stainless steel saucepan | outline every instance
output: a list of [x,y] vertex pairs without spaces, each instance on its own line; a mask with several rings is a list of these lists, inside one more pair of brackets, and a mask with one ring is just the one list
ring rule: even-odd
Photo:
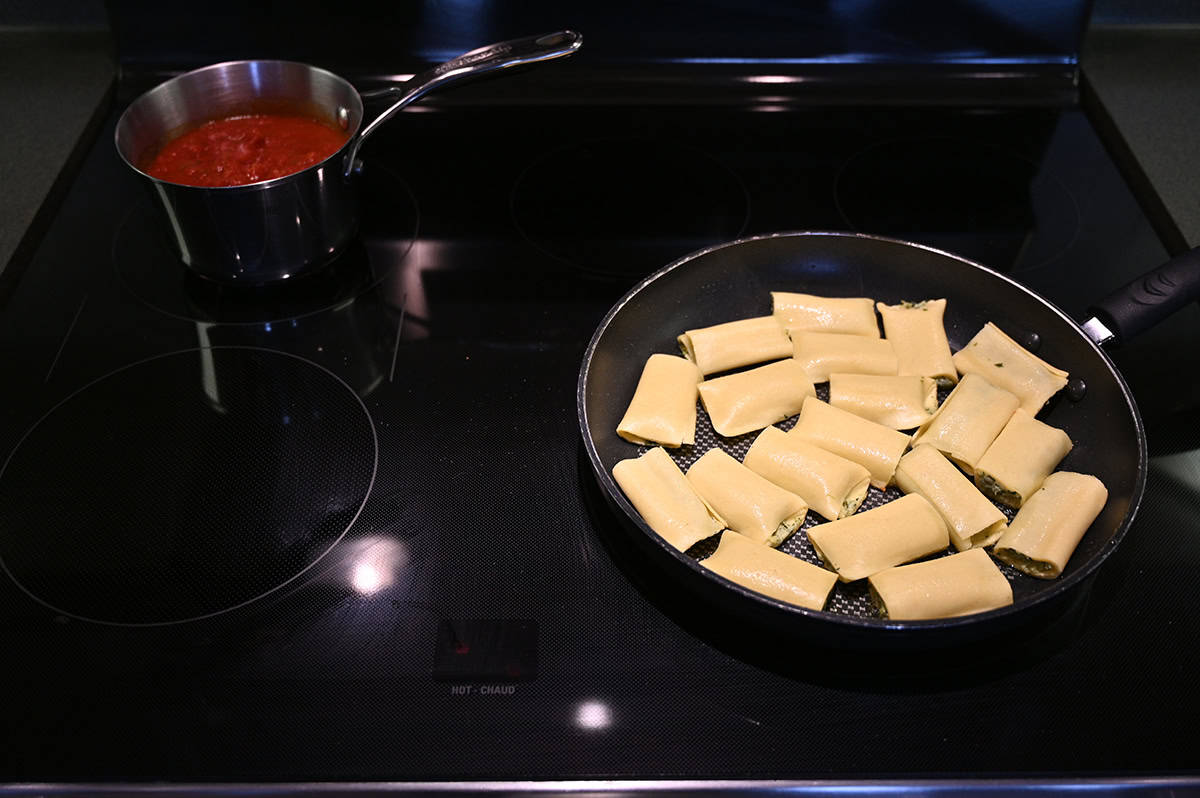
[[[261,284],[281,281],[320,269],[348,243],[356,231],[358,152],[364,140],[391,116],[430,91],[458,81],[512,67],[568,56],[583,44],[579,33],[569,30],[507,41],[474,50],[423,72],[398,87],[374,94],[398,94],[396,102],[364,126],[363,95],[337,74],[303,63],[273,60],[234,61],[207,66],[170,79],[137,98],[121,115],[115,133],[116,148],[125,162],[148,184],[165,214],[169,233],[186,265],[207,278],[228,283]],[[321,119],[345,130],[349,138],[339,150],[320,163],[279,178],[229,187],[202,187],[170,182],[150,176],[142,168],[168,140],[209,120],[261,112],[299,113]]]

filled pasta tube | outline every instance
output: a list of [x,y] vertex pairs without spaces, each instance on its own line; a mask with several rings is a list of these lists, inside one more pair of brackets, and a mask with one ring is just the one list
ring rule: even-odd
[[698,385],[702,378],[699,368],[689,360],[674,355],[652,354],[644,366],[632,399],[617,428],[618,436],[635,444],[655,443],[671,447],[694,444],[697,413]]
[[831,373],[829,377],[829,404],[884,426],[899,430],[916,428],[929,419],[937,409],[937,383],[931,377]]
[[848,582],[867,577],[886,569],[938,552],[949,545],[948,529],[934,507],[919,494],[909,494],[876,508],[839,520],[811,527],[807,531],[809,540],[826,565],[837,572],[841,581]]
[[780,551],[760,545],[730,530],[726,530],[722,535],[716,551],[709,557],[700,561],[700,565],[730,580],[762,594],[793,604],[817,610],[823,609],[838,577],[835,573]]
[[869,471],[871,484],[880,489],[885,489],[894,475],[895,469],[910,440],[908,435],[831,406],[813,396],[804,400],[797,423],[787,434],[861,465]]
[[760,429],[785,419],[799,412],[806,397],[815,396],[814,386],[802,366],[793,359],[789,358],[752,369],[701,382],[698,388],[701,400],[717,433],[726,437],[731,437]]
[[1036,419],[1022,408],[1018,408],[1007,424],[976,465],[975,482],[982,491],[997,501],[1015,508],[1020,508],[1025,500],[1036,491],[1072,448],[1073,444],[1066,432]]
[[902,302],[896,305],[886,305],[881,302],[876,305],[882,319],[886,338],[892,342],[898,361],[898,374],[921,376],[933,378],[943,385],[954,385],[958,379],[958,373],[954,364],[944,325],[945,299],[933,299],[916,302]]
[[869,298],[840,298],[824,297],[807,294],[775,291],[771,292],[774,314],[784,327],[812,331],[881,337],[874,311],[874,301]]
[[992,545],[1007,528],[1007,520],[1003,513],[993,504],[948,460],[935,448],[927,444],[919,444],[901,458],[895,476],[896,485],[906,494],[913,493],[921,495],[933,505],[947,525],[951,542],[958,551]]
[[757,543],[775,547],[784,541],[802,525],[808,509],[803,499],[759,475],[722,450],[710,449],[691,466],[686,473],[687,479],[706,504],[725,520],[728,527]]
[[977,374],[967,373],[960,381],[935,414],[918,429],[912,441],[913,445],[928,443],[940,451],[969,473],[974,474],[975,466],[1021,404],[1020,400],[1008,391],[995,387]]
[[711,536],[725,527],[725,522],[701,499],[683,473],[662,447],[654,447],[639,457],[622,460],[613,467],[612,474],[621,489],[649,526],[673,547],[684,552],[697,542]]
[[832,372],[860,374],[893,375],[897,373],[897,360],[891,342],[886,339],[836,333],[808,332],[794,328],[789,328],[793,346],[792,356],[803,365],[814,383],[826,382]]
[[1031,415],[1037,415],[1044,403],[1067,384],[1068,373],[1049,364],[1032,354],[989,321],[967,344],[953,356],[953,362],[960,374],[978,374],[990,383],[1019,397],[1023,409]]
[[769,426],[760,433],[743,459],[743,465],[775,484],[799,496],[809,507],[828,521],[853,514],[866,497],[871,476],[865,467],[827,451],[787,433],[774,426]]
[[1107,490],[1101,481],[1094,476],[1073,472],[1061,471],[1050,474],[1039,489],[1028,498],[994,548],[994,556],[1027,574],[1038,578],[1053,579],[1060,575],[1081,539],[1103,508],[1107,500]]
[[699,329],[688,330],[678,337],[680,348],[685,356],[697,364],[703,374],[707,375],[761,362],[789,357],[791,353],[791,343],[784,328],[773,315],[739,320]]
[[1013,601],[1012,589],[1007,579],[983,549],[972,549],[932,560],[889,568],[869,576],[869,586],[883,617],[895,620],[919,620],[954,617],[978,613],[1011,605]]

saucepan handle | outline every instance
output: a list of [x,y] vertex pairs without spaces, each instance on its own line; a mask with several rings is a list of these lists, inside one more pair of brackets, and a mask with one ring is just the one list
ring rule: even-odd
[[506,68],[553,59],[572,54],[582,45],[582,36],[575,31],[565,30],[558,32],[515,39],[486,46],[470,51],[419,74],[397,87],[381,92],[374,92],[369,96],[378,96],[383,93],[394,93],[400,95],[399,99],[363,128],[346,155],[345,176],[349,178],[356,167],[358,150],[364,140],[382,124],[405,107],[436,88],[471,77],[476,77]]
[[1083,324],[1085,331],[1097,344],[1119,345],[1163,320],[1186,305],[1200,298],[1200,247],[1179,255],[1157,268],[1135,279],[1089,309],[1090,318]]

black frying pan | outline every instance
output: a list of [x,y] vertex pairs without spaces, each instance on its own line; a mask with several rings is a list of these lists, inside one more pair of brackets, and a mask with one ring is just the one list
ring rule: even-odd
[[[1009,627],[1056,603],[1086,580],[1122,539],[1134,517],[1146,482],[1147,454],[1143,424],[1126,383],[1093,338],[1131,336],[1194,298],[1200,281],[1200,259],[1192,252],[1113,296],[1084,329],[1046,300],[1001,274],[955,255],[895,239],[848,233],[798,232],[745,239],[692,253],[649,276],[624,296],[602,320],[586,351],[578,383],[577,406],[585,448],[606,499],[633,534],[643,554],[657,561],[679,585],[730,614],[792,631],[857,640],[965,640]],[[675,337],[685,330],[770,313],[772,289],[838,297],[868,296],[888,303],[946,297],[945,323],[952,350],[957,351],[989,320],[1047,361],[1070,372],[1071,384],[1045,407],[1038,417],[1067,431],[1075,445],[1059,468],[1094,474],[1109,488],[1108,502],[1077,548],[1061,578],[1048,582],[1007,570],[1015,597],[1011,607],[959,618],[925,621],[888,621],[875,617],[862,585],[837,585],[826,611],[813,611],[762,596],[701,568],[696,562],[712,549],[702,542],[685,554],[672,548],[647,526],[611,477],[612,465],[645,450],[620,439],[614,431],[631,398],[645,360],[652,352],[679,353]],[[696,445],[672,453],[683,468],[714,444],[741,458],[755,434],[720,440],[701,411]],[[783,547],[791,553],[819,563],[801,530]],[[883,493],[873,488],[864,510],[901,495],[893,487]],[[1193,285],[1192,292],[1170,290],[1178,284]],[[811,512],[803,530],[817,521]]]

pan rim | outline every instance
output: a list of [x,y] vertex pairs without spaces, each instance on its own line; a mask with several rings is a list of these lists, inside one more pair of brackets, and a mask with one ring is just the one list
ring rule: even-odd
[[[608,499],[614,501],[625,515],[664,552],[689,569],[696,576],[712,580],[746,599],[778,611],[824,623],[866,630],[929,632],[979,626],[1025,614],[1061,596],[1093,575],[1121,542],[1136,517],[1146,485],[1148,457],[1144,423],[1129,386],[1107,353],[1086,334],[1079,323],[1052,302],[1021,283],[989,267],[954,253],[923,244],[893,237],[849,231],[795,230],[760,234],[736,239],[700,249],[682,256],[642,279],[614,303],[599,323],[585,350],[577,383],[576,405],[581,436],[593,471]],[[903,621],[878,618],[863,618],[801,607],[756,592],[703,568],[698,561],[671,546],[648,526],[606,470],[590,434],[585,398],[589,374],[595,351],[616,315],[649,285],[690,262],[720,250],[762,240],[806,237],[834,237],[872,240],[922,250],[966,264],[1010,285],[1060,318],[1098,355],[1119,388],[1134,426],[1138,452],[1135,476],[1129,510],[1099,554],[1056,580],[1053,586],[1019,603],[985,612],[951,618]]]

